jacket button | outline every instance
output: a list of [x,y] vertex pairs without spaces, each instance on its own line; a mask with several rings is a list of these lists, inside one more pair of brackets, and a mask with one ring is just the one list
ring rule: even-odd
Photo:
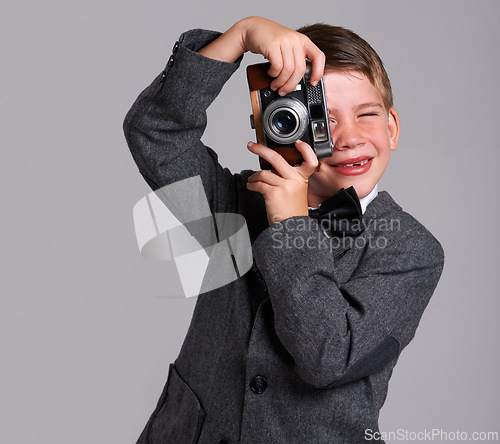
[[173,66],[172,65],[174,64],[174,57],[175,56],[171,55],[167,63],[167,65],[169,68]]
[[175,42],[175,43],[172,50],[173,54],[175,54],[177,52],[180,45],[179,41]]
[[268,384],[266,378],[262,376],[255,376],[252,380],[250,384],[250,387],[253,392],[257,394],[262,394],[266,389]]

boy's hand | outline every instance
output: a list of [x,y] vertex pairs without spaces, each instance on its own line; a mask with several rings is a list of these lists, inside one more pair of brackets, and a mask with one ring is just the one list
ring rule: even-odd
[[308,179],[314,172],[318,164],[318,160],[315,154],[308,144],[298,140],[295,144],[297,149],[302,155],[304,160],[300,165],[295,167],[288,164],[284,158],[275,151],[261,144],[249,142],[248,149],[266,160],[274,167],[275,171],[264,170],[255,173],[248,178],[247,188],[252,191],[260,192],[265,200],[268,222],[270,226],[294,216],[308,216],[308,208],[307,194],[308,188]]
[[239,21],[221,36],[198,52],[204,56],[228,62],[233,62],[246,52],[261,54],[269,60],[271,66],[268,72],[270,76],[275,78],[271,83],[271,88],[278,91],[282,96],[294,90],[306,71],[306,58],[312,61],[312,71],[310,77],[311,84],[316,85],[324,74],[325,57],[322,51],[306,36],[262,17],[249,17]]
[[312,63],[311,84],[316,85],[324,74],[325,57],[322,51],[306,36],[272,21],[259,17],[250,17],[241,21],[242,25],[242,46],[245,51],[261,54],[268,59],[271,65],[268,73],[271,77],[275,77],[271,84],[271,88],[283,95],[293,91],[304,75],[306,70],[306,58],[310,59]]

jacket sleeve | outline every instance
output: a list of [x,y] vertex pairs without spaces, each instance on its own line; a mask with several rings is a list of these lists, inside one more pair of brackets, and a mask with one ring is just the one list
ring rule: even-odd
[[[360,236],[359,248],[364,248],[363,255],[356,254],[354,248],[338,255],[332,254],[332,246],[316,222],[308,217],[293,217],[266,229],[254,243],[254,258],[266,282],[273,309],[276,334],[294,360],[296,371],[303,380],[318,388],[327,388],[341,385],[378,372],[396,359],[403,348],[410,342],[442,272],[444,256],[439,242],[421,225],[407,213],[401,212],[401,228],[393,232],[368,229]],[[340,282],[338,276],[346,274],[346,268],[352,268],[347,274],[353,273],[346,282]]]
[[217,61],[204,57],[196,52],[221,34],[215,32],[196,29],[182,34],[175,46],[165,69],[139,96],[126,116],[123,127],[128,146],[140,172],[146,181],[154,190],[190,177],[200,176],[212,213],[227,211],[235,179],[229,170],[223,168],[219,165],[216,153],[200,141],[207,122],[206,110],[219,93],[225,83],[238,67],[241,59],[234,64]]

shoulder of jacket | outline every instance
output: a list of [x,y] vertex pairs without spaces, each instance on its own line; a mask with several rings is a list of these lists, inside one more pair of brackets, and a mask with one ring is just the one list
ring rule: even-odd
[[392,242],[402,244],[416,253],[418,251],[433,257],[438,258],[441,263],[444,259],[444,252],[440,243],[426,227],[413,216],[407,212],[403,210],[401,206],[397,204],[387,191],[381,191],[368,207],[363,219],[363,221],[369,233],[375,236],[383,236]]

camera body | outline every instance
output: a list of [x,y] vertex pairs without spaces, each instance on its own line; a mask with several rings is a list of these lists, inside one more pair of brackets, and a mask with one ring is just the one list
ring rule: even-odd
[[[256,130],[257,142],[265,145],[280,153],[292,166],[302,163],[302,156],[295,147],[294,141],[301,140],[309,144],[319,158],[332,156],[333,144],[330,133],[325,91],[322,78],[316,86],[312,86],[309,81],[311,65],[308,60],[306,73],[297,86],[294,91],[282,97],[270,88],[270,84],[273,78],[267,74],[271,64],[264,63],[247,66],[247,76],[250,92],[253,113],[250,117],[252,128]],[[272,169],[271,164],[259,157],[261,169]]]

